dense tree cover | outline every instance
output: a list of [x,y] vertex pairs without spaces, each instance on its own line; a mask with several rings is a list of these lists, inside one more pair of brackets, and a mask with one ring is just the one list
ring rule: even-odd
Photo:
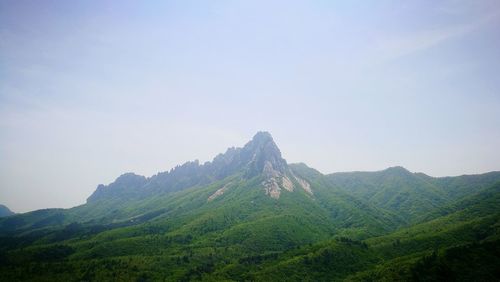
[[[209,164],[190,163],[159,176],[146,178],[131,174],[120,177],[114,184],[99,188],[87,204],[70,209],[46,209],[0,219],[0,281],[343,281],[466,281],[475,280],[484,281],[499,280],[500,204],[500,173],[450,178],[434,178],[397,167],[378,172],[360,172],[324,175],[302,164],[287,165],[270,137],[264,134],[242,148],[230,149]],[[265,195],[263,184],[266,175],[255,173],[270,164],[278,168],[274,173],[288,175],[294,188],[290,191],[282,189],[279,199]],[[299,179],[307,181],[313,193],[303,189]],[[209,197],[223,188],[223,192],[216,197]]]
[[[500,183],[442,207],[436,216],[435,211],[429,212],[431,220],[405,227],[392,226],[390,221],[376,221],[377,217],[365,215],[351,207],[345,212],[353,217],[352,221],[342,215],[342,208],[332,214],[330,206],[322,205],[317,194],[313,199],[305,193],[288,193],[278,200],[265,196],[257,187],[259,179],[249,182],[235,183],[232,191],[211,202],[206,201],[208,194],[224,184],[220,183],[179,193],[161,201],[163,208],[120,222],[95,225],[91,222],[77,222],[25,231],[15,236],[0,237],[0,271],[2,281],[24,280],[37,281],[124,280],[128,281],[197,280],[215,281],[232,280],[330,281],[335,280],[403,280],[426,281],[438,280],[445,275],[457,281],[466,281],[470,278],[498,278],[500,211]],[[385,226],[375,235],[366,232],[366,226]],[[321,181],[311,179],[317,193],[321,193]],[[347,204],[339,201],[340,207]]]

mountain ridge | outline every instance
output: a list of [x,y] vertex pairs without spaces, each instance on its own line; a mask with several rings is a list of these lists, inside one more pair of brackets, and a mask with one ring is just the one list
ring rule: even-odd
[[495,247],[498,239],[500,186],[500,172],[449,178],[435,178],[419,173],[413,173],[402,167],[392,167],[381,171],[323,174],[303,163],[288,164],[269,133],[261,132],[240,148],[232,147],[209,162],[192,161],[149,177],[127,172],[108,185],[100,185],[85,204],[69,209],[44,209],[0,219],[0,277],[10,281],[37,280],[51,281],[156,280],[189,281],[265,281],[269,276],[277,280],[284,275],[291,281],[335,281],[349,278],[364,281],[367,277],[376,277],[380,280],[411,280],[411,270],[427,260],[426,256],[436,249],[453,252],[456,248],[477,257],[478,250],[494,250],[480,254],[475,266],[488,261],[487,275],[494,269]]
[[121,174],[114,182],[107,185],[100,184],[91,196],[86,201],[90,203],[105,198],[123,197],[128,198],[143,198],[155,193],[174,192],[198,185],[206,185],[222,179],[241,170],[245,171],[242,176],[247,179],[260,175],[264,176],[263,184],[266,194],[274,198],[279,198],[282,188],[292,192],[294,185],[291,178],[295,178],[301,187],[312,194],[309,183],[302,179],[297,179],[291,172],[285,159],[282,158],[281,152],[269,132],[261,131],[256,133],[252,139],[241,148],[232,147],[227,149],[225,153],[218,154],[212,161],[200,164],[198,160],[186,162],[173,168],[169,171],[159,173],[150,177],[146,177],[130,173]]
[[0,217],[5,217],[9,216],[17,214],[15,213],[8,208],[7,206],[0,204]]

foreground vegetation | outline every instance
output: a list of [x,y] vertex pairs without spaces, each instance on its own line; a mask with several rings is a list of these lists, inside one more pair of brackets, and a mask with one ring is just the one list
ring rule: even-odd
[[[421,281],[446,279],[459,281],[482,280],[494,280],[499,277],[500,245],[500,183],[428,213],[429,220],[408,226],[382,221],[385,227],[366,231],[364,221],[378,218],[360,216],[347,224],[343,214],[337,214],[343,224],[336,223],[334,219],[325,219],[329,206],[313,206],[308,204],[306,194],[289,194],[297,197],[283,198],[278,201],[271,199],[252,187],[255,183],[249,182],[247,186],[235,185],[244,192],[219,200],[225,204],[210,203],[206,205],[207,190],[213,190],[224,183],[218,183],[203,189],[182,192],[157,201],[164,208],[135,217],[131,220],[97,225],[91,221],[80,223],[76,222],[55,226],[27,229],[14,236],[3,236],[0,240],[0,271],[2,281],[105,281],[185,281],[194,280],[217,281],[225,280],[282,281],[323,281],[346,280],[352,281],[409,280]],[[374,236],[369,232],[380,233]]]

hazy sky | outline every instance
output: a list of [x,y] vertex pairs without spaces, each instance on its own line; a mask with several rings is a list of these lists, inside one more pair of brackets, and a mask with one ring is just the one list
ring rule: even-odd
[[126,171],[149,176],[189,160],[207,161],[230,146],[242,146],[259,130],[270,131],[288,162],[303,162],[325,173],[358,170],[379,170],[395,165],[437,176],[479,173],[500,169],[500,1],[486,1],[194,1],[40,1],[0,0],[0,202],[19,212],[49,207],[70,207],[83,203],[99,183],[107,184]]

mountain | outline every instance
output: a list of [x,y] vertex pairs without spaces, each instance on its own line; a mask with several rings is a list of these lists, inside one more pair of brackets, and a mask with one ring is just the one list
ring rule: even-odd
[[411,221],[415,216],[436,208],[448,201],[447,195],[432,183],[427,181],[416,175],[401,167],[392,167],[385,170],[377,172],[366,172],[336,173],[327,175],[332,184],[351,194],[366,200],[378,207],[391,211],[399,215],[406,221]]
[[16,214],[9,209],[9,208],[4,205],[1,205],[0,203],[0,217],[5,217],[10,216]]
[[172,169],[168,172],[163,172],[149,178],[129,173],[122,175],[109,185],[99,185],[94,193],[86,201],[90,203],[105,199],[139,199],[154,195],[174,192],[198,185],[206,185],[225,178],[231,175],[240,173],[245,180],[263,174],[267,194],[278,199],[282,189],[292,190],[293,184],[290,177],[295,178],[291,173],[286,162],[282,157],[279,149],[268,132],[259,132],[243,148],[229,148],[226,152],[215,157],[213,161],[200,165],[198,161],[188,162]]
[[[497,182],[479,193],[451,204],[449,208],[449,213],[427,222],[403,228],[390,234],[371,238],[362,242],[344,238],[339,238],[292,251],[285,252],[261,264],[252,275],[257,280],[279,280],[284,272],[292,281],[329,281],[333,280],[356,281],[497,281],[500,276],[499,262],[500,258],[500,238],[499,234],[500,212],[500,183]],[[306,279],[303,273],[307,273]]]
[[[368,277],[391,280],[395,268],[405,273],[397,277],[412,278],[410,269],[418,269],[420,261],[437,249],[445,252],[454,248],[465,248],[474,254],[497,243],[499,207],[498,203],[500,174],[495,172],[481,175],[446,178],[435,178],[396,167],[376,172],[337,173],[325,175],[302,163],[288,165],[270,134],[266,132],[259,132],[241,148],[230,148],[209,162],[192,161],[149,177],[127,172],[108,185],[99,185],[84,205],[68,209],[44,209],[0,219],[0,280],[13,281],[35,280],[66,281],[98,281],[117,280],[156,281],[160,280],[179,281],[197,280],[218,281],[235,281],[304,280],[317,281],[350,279],[363,280]],[[431,262],[437,267],[446,257],[438,252]],[[488,252],[486,256],[476,256],[482,264],[496,254]],[[490,275],[492,264],[480,275]],[[427,276],[438,275],[432,271]]]
[[338,187],[347,193],[366,200],[378,207],[398,214],[405,222],[417,222],[429,212],[441,209],[443,206],[461,198],[478,193],[483,189],[488,187],[500,181],[500,172],[492,172],[480,175],[466,175],[455,177],[445,177],[437,178],[426,175],[422,173],[412,173],[402,167],[392,167],[382,171],[370,172],[353,172],[335,173],[327,175],[332,185]]

